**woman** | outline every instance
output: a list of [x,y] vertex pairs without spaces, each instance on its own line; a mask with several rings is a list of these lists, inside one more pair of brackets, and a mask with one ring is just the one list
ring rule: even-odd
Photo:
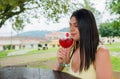
[[58,51],[57,58],[58,56],[58,61],[55,66],[54,69],[54,70],[58,71],[62,71],[66,65],[62,63],[64,63],[64,62],[70,65],[66,68],[68,68],[68,73],[69,73],[75,76],[79,77],[83,79],[112,79],[112,68],[109,53],[108,49],[104,47],[104,46],[100,44],[99,36],[97,28],[96,23],[94,16],[91,11],[90,11],[86,9],[80,9],[73,12],[73,13],[70,19],[70,33],[74,41],[74,43],[71,47],[64,49],[66,48],[60,48]]

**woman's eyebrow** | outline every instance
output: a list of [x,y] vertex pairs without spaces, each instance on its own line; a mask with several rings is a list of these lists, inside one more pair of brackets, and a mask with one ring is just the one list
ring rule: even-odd
[[69,24],[75,24],[76,26],[77,22],[69,22]]

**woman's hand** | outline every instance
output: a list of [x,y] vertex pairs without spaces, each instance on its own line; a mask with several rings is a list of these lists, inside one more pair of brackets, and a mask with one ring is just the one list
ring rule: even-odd
[[56,70],[60,70],[61,71],[64,67],[59,66],[62,64],[66,64],[64,63],[68,64],[70,60],[70,54],[72,47],[73,49],[74,44],[73,42],[73,46],[72,44],[69,48],[59,48],[57,54],[57,62],[54,67],[53,69]]
[[67,59],[66,61],[67,53],[68,53],[67,49],[63,48],[60,48],[57,53],[58,62],[59,64],[66,63]]
[[66,48],[59,48],[58,53],[57,51],[57,56],[59,64],[65,63],[68,64],[70,60],[70,54],[72,49],[75,44],[75,42],[73,42],[73,43],[70,47]]
[[53,70],[58,71],[64,70],[62,69],[65,67],[61,66],[61,64],[66,63],[66,59],[67,55],[65,54],[67,54],[67,50],[64,48],[59,48],[58,52],[57,53],[57,62],[54,67]]

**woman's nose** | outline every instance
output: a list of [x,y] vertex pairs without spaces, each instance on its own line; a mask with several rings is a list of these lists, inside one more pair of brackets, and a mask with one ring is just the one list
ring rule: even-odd
[[75,30],[76,29],[72,26],[71,25],[70,30],[71,32]]

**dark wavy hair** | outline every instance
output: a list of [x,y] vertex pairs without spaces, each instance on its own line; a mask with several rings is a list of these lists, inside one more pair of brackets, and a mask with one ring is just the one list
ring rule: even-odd
[[97,47],[99,43],[99,36],[97,27],[96,22],[94,16],[92,12],[86,9],[80,9],[75,11],[74,11],[72,15],[70,16],[72,17],[74,16],[76,18],[77,22],[80,35],[80,39],[77,44],[79,44],[80,48],[80,71],[84,70],[82,69],[87,70],[89,68],[92,63],[94,63],[95,59],[96,51],[97,51]]

